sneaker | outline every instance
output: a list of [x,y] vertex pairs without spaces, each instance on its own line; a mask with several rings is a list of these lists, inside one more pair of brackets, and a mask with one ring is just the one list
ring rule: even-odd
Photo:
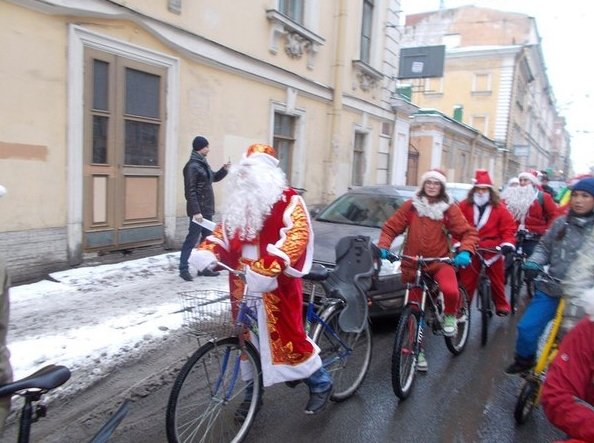
[[419,372],[427,372],[428,370],[428,365],[424,351],[420,351],[420,352],[417,359],[417,363],[416,370]]
[[522,375],[531,370],[534,365],[534,359],[528,358],[516,357],[513,363],[504,370],[507,375]]
[[316,414],[320,412],[326,407],[329,400],[333,392],[333,386],[330,386],[327,390],[319,393],[311,393],[307,404],[305,408],[305,413],[309,415]]
[[197,274],[197,276],[214,277],[218,276],[220,273],[217,271],[213,271],[208,269],[204,269],[206,270],[200,271]]
[[185,271],[180,271],[180,272],[179,276],[186,281],[193,281],[193,277],[192,276],[188,270],[183,270]]
[[443,332],[446,337],[452,337],[456,335],[457,333],[457,321],[455,316],[453,315],[445,315],[443,325]]

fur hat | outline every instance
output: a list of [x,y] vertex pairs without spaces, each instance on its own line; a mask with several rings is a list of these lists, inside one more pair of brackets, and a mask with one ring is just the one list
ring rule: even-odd
[[526,179],[530,181],[533,185],[537,185],[539,184],[537,176],[535,171],[526,171],[521,173],[520,173],[518,177],[520,179]]
[[210,145],[208,141],[205,137],[201,136],[196,136],[193,141],[192,144],[193,150],[199,151],[200,150]]
[[427,180],[431,179],[439,181],[445,189],[445,186],[447,181],[445,173],[440,169],[436,168],[434,168],[424,173],[421,178],[421,185],[423,185]]
[[268,165],[272,167],[277,167],[279,163],[275,149],[273,147],[263,144],[254,144],[249,146],[244,158],[257,161],[260,163]]
[[491,179],[487,170],[482,169],[478,169],[475,173],[475,177],[473,180],[473,185],[476,187],[485,187],[492,188],[493,184]]
[[579,190],[586,192],[593,196],[594,196],[594,178],[584,178],[579,181],[572,187],[572,191]]

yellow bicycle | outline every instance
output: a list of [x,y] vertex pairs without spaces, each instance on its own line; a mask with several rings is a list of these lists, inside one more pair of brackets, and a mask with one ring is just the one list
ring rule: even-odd
[[514,418],[518,424],[524,424],[528,419],[531,413],[540,403],[540,397],[543,383],[545,379],[547,370],[557,353],[559,340],[558,332],[563,318],[563,314],[565,306],[565,301],[561,297],[554,319],[550,322],[541,339],[541,345],[539,348],[538,358],[534,367],[525,377],[524,383],[517,400],[514,412]]

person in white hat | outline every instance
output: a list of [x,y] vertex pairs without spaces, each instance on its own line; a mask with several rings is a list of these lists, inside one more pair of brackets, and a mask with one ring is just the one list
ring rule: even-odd
[[[515,239],[516,225],[512,215],[500,199],[494,187],[488,171],[480,169],[475,172],[474,187],[470,190],[468,198],[460,202],[459,206],[467,220],[479,231],[479,248],[494,248],[499,246],[504,255],[509,254],[515,250]],[[510,307],[505,294],[503,257],[493,259],[497,254],[484,253],[485,258],[494,260],[487,268],[487,274],[491,282],[493,300],[496,308],[496,315],[503,316],[509,315]],[[478,275],[481,267],[478,257],[474,257],[471,265],[459,271],[460,281],[467,291],[471,301],[477,286]]]
[[[302,276],[310,271],[313,255],[313,233],[307,209],[301,196],[287,185],[285,174],[281,169],[274,148],[263,144],[254,144],[249,147],[243,159],[231,168],[227,181],[227,197],[222,206],[222,221],[200,246],[192,251],[189,262],[201,271],[217,260],[245,271],[245,283],[241,277],[230,274],[231,298],[241,300],[246,282],[249,292],[262,297],[263,303],[258,309],[258,334],[264,387],[277,383],[301,380],[309,387],[310,397],[305,409],[305,414],[315,414],[323,410],[331,397],[333,387],[331,375],[322,365],[318,347],[305,333],[303,322]],[[238,414],[247,413],[251,402],[249,390]]]
[[[0,256],[0,385],[8,383],[13,380],[13,374],[10,362],[10,353],[7,346],[7,333],[9,321],[9,291],[10,281],[4,260]],[[4,427],[5,420],[10,411],[11,397],[5,397],[0,399],[0,437]],[[4,196],[7,192],[5,187],[0,184],[0,197]]]
[[[378,243],[382,260],[389,257],[389,249],[394,239],[407,231],[402,254],[410,256],[443,257],[451,255],[450,234],[460,240],[459,251],[454,258],[454,264],[462,268],[471,264],[471,257],[478,242],[478,234],[476,229],[470,225],[451,196],[446,191],[446,176],[440,169],[432,169],[422,175],[420,188],[413,197],[402,204],[399,208],[384,224]],[[454,266],[446,263],[432,263],[427,268],[428,273],[436,280],[444,296],[444,318],[443,331],[445,336],[455,336],[457,332],[457,322],[456,315],[459,298],[458,282]],[[403,261],[401,265],[403,283],[413,282],[415,278],[415,264],[409,261]],[[417,370],[426,372],[428,367],[424,350],[417,359]],[[419,298],[420,288],[413,288],[410,296]]]

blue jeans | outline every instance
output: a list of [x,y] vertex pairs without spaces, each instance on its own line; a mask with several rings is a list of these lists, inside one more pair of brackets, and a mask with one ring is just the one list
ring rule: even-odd
[[320,393],[328,390],[332,384],[332,380],[330,375],[326,369],[322,365],[322,367],[312,374],[311,376],[304,380],[305,384],[309,387],[311,393]]
[[189,222],[189,226],[188,233],[184,242],[181,249],[179,268],[180,273],[189,269],[188,260],[191,254],[192,249],[193,249],[201,238],[204,239],[213,232],[193,222],[190,216]]
[[560,298],[550,296],[540,290],[536,290],[534,295],[517,325],[518,335],[516,343],[516,356],[525,359],[531,359],[535,357],[537,351],[539,339],[546,327],[547,323],[555,317]]

